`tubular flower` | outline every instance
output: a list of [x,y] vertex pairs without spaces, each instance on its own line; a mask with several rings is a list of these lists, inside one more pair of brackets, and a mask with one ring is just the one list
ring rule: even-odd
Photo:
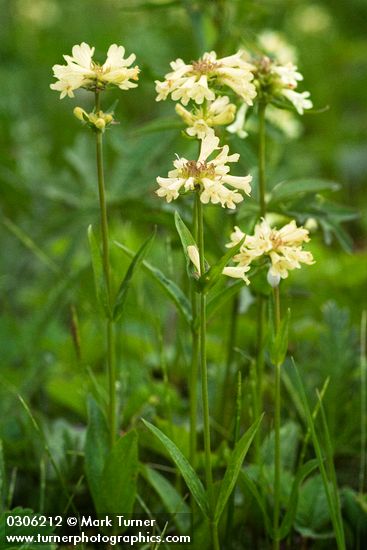
[[186,131],[188,135],[202,139],[208,134],[213,126],[230,124],[235,119],[236,106],[232,104],[227,96],[217,97],[214,101],[206,103],[205,107],[194,107],[193,111],[189,111],[179,103],[177,103],[175,108],[176,112],[183,120],[188,127]]
[[288,277],[288,271],[300,268],[302,263],[309,265],[315,263],[311,253],[302,249],[302,244],[309,241],[308,231],[302,227],[297,227],[294,219],[279,230],[270,227],[269,223],[264,218],[260,223],[255,226],[254,235],[246,235],[236,226],[231,236],[231,242],[226,245],[228,248],[234,246],[245,237],[244,243],[241,247],[240,252],[232,259],[239,265],[234,268],[230,267],[224,269],[223,274],[233,277],[242,277],[246,279],[244,275],[250,268],[250,264],[254,261],[264,256],[268,257],[270,264],[268,275],[268,280],[274,282]]
[[[244,177],[232,176],[228,173],[230,169],[227,163],[237,162],[239,158],[238,154],[229,155],[229,146],[218,147],[219,140],[212,131],[202,139],[199,157],[197,161],[178,157],[174,162],[175,169],[170,171],[167,178],[158,177],[157,182],[160,186],[156,192],[159,197],[165,197],[168,202],[177,199],[181,191],[199,191],[201,203],[206,204],[210,202],[214,204],[220,203],[223,207],[234,209],[237,203],[242,202],[243,196],[237,191],[240,190],[249,196],[251,189],[250,183],[253,177],[249,175]],[[220,151],[214,159],[208,160],[214,151]],[[226,184],[233,188],[229,190]]]
[[200,59],[186,65],[182,59],[171,62],[172,71],[166,74],[164,82],[156,81],[157,101],[166,100],[169,94],[174,101],[179,101],[185,106],[191,100],[200,105],[206,100],[215,101],[215,94],[210,86],[228,86],[248,104],[252,105],[252,101],[256,94],[256,89],[252,82],[253,78],[253,66],[243,60],[243,52],[239,51],[234,55],[218,59],[216,53],[214,51],[205,53]]
[[67,65],[54,65],[53,70],[54,76],[58,81],[51,84],[49,88],[60,92],[60,100],[66,96],[74,97],[74,91],[79,88],[82,88],[94,91],[103,90],[112,84],[123,90],[136,87],[138,85],[130,80],[138,80],[139,67],[128,68],[135,60],[135,54],[131,54],[128,58],[124,59],[125,49],[121,46],[114,44],[109,47],[106,60],[102,66],[93,60],[95,49],[84,42],[79,45],[72,46],[72,56],[63,55]]

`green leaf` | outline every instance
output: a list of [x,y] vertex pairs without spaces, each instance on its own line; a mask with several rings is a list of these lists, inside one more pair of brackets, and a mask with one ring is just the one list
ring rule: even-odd
[[190,509],[179,493],[171,483],[157,471],[154,469],[145,465],[141,465],[140,468],[141,473],[144,478],[157,493],[168,512],[174,516],[174,519],[179,529],[184,533],[189,527]]
[[261,422],[263,414],[247,431],[239,440],[236,445],[230,456],[225,474],[220,486],[219,494],[217,500],[214,515],[214,521],[219,521],[229,497],[230,496],[235,485],[244,459],[248,450]]
[[166,435],[153,425],[147,421],[143,419],[143,421],[147,428],[158,438],[170,455],[172,459],[181,473],[192,495],[195,499],[202,512],[208,517],[209,515],[209,508],[207,495],[199,478],[188,461],[177,447]]
[[299,488],[304,479],[313,471],[314,471],[318,464],[316,459],[312,459],[306,463],[301,466],[298,470],[293,482],[290,496],[288,501],[286,514],[285,514],[278,532],[277,540],[281,540],[287,536],[290,530],[293,525],[297,509],[297,505],[299,492]]
[[132,278],[134,274],[140,266],[152,243],[156,233],[155,231],[143,244],[133,258],[123,280],[120,285],[115,302],[113,313],[113,320],[118,321],[121,317],[129,288]]
[[107,456],[102,476],[102,485],[100,489],[104,505],[104,511],[111,514],[128,514],[132,513],[136,496],[136,492],[137,478],[139,470],[138,449],[138,437],[136,431],[132,430],[117,441],[110,452]]
[[286,314],[281,321],[279,329],[277,333],[273,336],[270,348],[270,357],[273,365],[282,365],[284,361],[287,352],[288,346],[288,332],[290,316],[290,310],[288,310]]
[[207,316],[208,320],[213,317],[217,310],[221,308],[228,300],[239,292],[243,289],[243,281],[239,280],[212,294],[208,300],[207,307]]
[[111,317],[108,294],[105,275],[103,265],[100,249],[93,231],[92,224],[88,228],[88,236],[90,248],[91,257],[93,269],[96,293],[98,302],[100,306],[108,319]]
[[[174,303],[189,326],[192,322],[191,304],[190,303],[180,288],[161,271],[144,260],[142,261],[142,267],[159,285]],[[134,257],[134,253],[124,245],[115,241],[115,243],[124,253],[130,257]]]
[[197,279],[198,276],[189,256],[187,250],[189,246],[194,246],[198,248],[197,244],[189,229],[188,228],[177,211],[175,211],[175,225],[181,241],[182,246],[186,260],[187,271],[189,278]]
[[103,482],[103,472],[106,460],[109,450],[109,435],[106,420],[100,408],[92,396],[88,396],[87,409],[88,407],[88,424],[86,433],[85,456],[85,468],[86,476],[93,499],[97,512],[105,512],[103,499],[101,494],[101,490]]
[[223,255],[218,262],[211,267],[204,275],[203,285],[206,291],[208,291],[216,284],[218,280],[222,275],[223,270],[227,265],[235,254],[239,251],[245,239],[245,236],[237,244],[229,249],[226,254]]
[[341,186],[337,183],[332,181],[320,179],[315,179],[302,179],[291,181],[283,181],[274,186],[271,192],[271,203],[278,202],[300,197],[300,195],[307,194],[320,193],[324,191],[337,191]]
[[334,536],[330,528],[330,514],[325,490],[321,476],[317,475],[304,483],[300,491],[295,523],[295,529],[301,534],[306,537],[317,539],[318,538],[330,538]]

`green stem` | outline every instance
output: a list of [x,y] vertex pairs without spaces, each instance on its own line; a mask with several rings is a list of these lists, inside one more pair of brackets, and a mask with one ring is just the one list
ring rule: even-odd
[[[106,196],[103,163],[103,143],[101,131],[96,131],[96,152],[100,215],[102,242],[102,258],[105,278],[110,309],[112,300],[111,291],[110,260],[109,245],[109,235]],[[109,391],[108,417],[110,436],[110,445],[113,446],[116,436],[116,372],[115,349],[115,329],[113,321],[107,318],[106,323],[107,355],[108,383]],[[97,113],[100,109],[100,96],[98,91],[95,92],[95,109]]]
[[265,116],[266,104],[261,102],[258,109],[259,125],[259,143],[258,156],[259,172],[258,176],[259,180],[259,193],[260,213],[261,217],[265,217],[266,213],[266,202],[265,198],[266,192],[265,167],[265,155],[266,151],[265,146],[266,141],[265,124]]
[[366,462],[367,424],[367,361],[366,346],[367,324],[367,313],[365,309],[362,314],[360,336],[360,370],[361,392],[361,456],[360,461],[359,484],[359,492],[363,495],[365,483]]
[[[190,376],[189,388],[190,394],[190,460],[193,467],[195,468],[196,462],[197,440],[197,385],[199,362],[199,332],[197,324],[198,312],[198,302],[196,292],[193,284],[192,283],[191,288],[192,324],[192,328],[191,332],[192,336],[192,350]],[[196,243],[198,240],[198,231],[197,216],[198,202],[200,202],[199,194],[195,194],[195,199],[193,217],[193,233]]]
[[[281,365],[278,361],[275,367],[275,401],[274,424],[274,514],[273,518],[274,542],[273,546],[274,550],[278,550],[280,542],[278,538],[278,534],[280,510],[280,474],[281,470],[280,451],[280,428],[281,420],[280,416],[281,410]],[[275,323],[275,332],[277,335],[280,327],[280,298],[279,285],[274,288]]]
[[[206,296],[204,292],[200,292],[200,307],[199,311],[200,319],[199,331],[200,351],[201,383],[204,430],[204,445],[206,485],[209,501],[210,515],[213,519],[215,505],[211,458],[210,425],[209,404],[207,362],[206,357]],[[205,270],[204,228],[203,225],[203,209],[200,200],[197,200],[197,206],[196,210],[197,216],[198,244],[200,264],[200,274],[204,274]],[[212,539],[212,543],[214,550],[219,550],[218,529],[217,523],[211,520],[210,524]]]

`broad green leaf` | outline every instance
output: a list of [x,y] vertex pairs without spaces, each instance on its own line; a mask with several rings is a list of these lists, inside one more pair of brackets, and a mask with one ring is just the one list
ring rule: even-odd
[[299,492],[299,488],[304,479],[313,471],[314,471],[318,464],[316,459],[312,459],[300,467],[294,479],[290,496],[287,505],[287,510],[280,527],[278,533],[278,539],[281,540],[287,536],[291,529],[293,525],[297,509],[297,505]]
[[247,431],[240,439],[237,443],[229,458],[227,468],[223,479],[221,483],[214,514],[214,521],[219,521],[229,497],[230,496],[235,485],[244,459],[248,450],[261,422],[263,414]]
[[186,259],[186,263],[187,271],[189,277],[197,279],[197,275],[196,270],[193,265],[187,251],[188,247],[191,246],[198,248],[197,244],[189,229],[188,228],[177,211],[175,211],[175,225],[180,238],[184,254]]
[[85,470],[88,483],[97,512],[106,512],[102,496],[103,472],[106,460],[109,450],[109,435],[106,420],[100,408],[92,396],[88,396],[88,422],[86,434],[85,453]]
[[244,281],[240,280],[212,294],[209,298],[207,304],[207,317],[208,319],[212,318],[217,311],[219,309],[232,297],[239,292],[240,292],[243,287],[243,282]]
[[199,478],[188,461],[177,447],[166,435],[153,425],[147,421],[143,419],[143,421],[146,426],[160,441],[166,449],[182,475],[192,495],[195,499],[202,512],[208,517],[209,515],[209,508],[207,495]]
[[106,512],[113,514],[128,514],[132,513],[136,496],[136,492],[137,478],[139,470],[138,449],[138,439],[136,431],[132,430],[117,441],[107,456],[102,476],[102,485],[100,489]]
[[274,186],[271,192],[271,203],[287,200],[294,198],[299,198],[299,196],[305,194],[320,193],[324,191],[337,191],[340,187],[339,183],[327,180],[309,178],[311,179],[302,179],[291,181],[283,181]]
[[92,224],[88,228],[88,236],[90,248],[91,257],[93,269],[96,293],[98,302],[100,306],[108,319],[111,315],[108,294],[106,282],[101,253],[99,246],[93,231]]
[[286,314],[281,321],[279,329],[273,336],[270,348],[270,357],[273,365],[282,365],[284,361],[287,352],[288,344],[288,331],[290,315],[289,309]]
[[242,237],[244,238],[236,244],[236,245],[232,247],[221,257],[219,261],[215,264],[205,273],[204,277],[203,284],[205,291],[209,291],[217,282],[222,275],[223,270],[227,265],[235,254],[239,251],[246,237]]
[[[142,261],[142,267],[159,285],[173,302],[187,323],[191,326],[192,320],[191,308],[190,303],[180,288],[162,272],[160,270],[144,260]],[[134,257],[134,253],[124,245],[115,241],[115,243],[124,253],[130,257]]]
[[169,513],[172,514],[174,520],[181,531],[185,532],[189,528],[190,522],[190,509],[179,493],[169,481],[156,470],[145,465],[141,465],[140,468],[141,473],[144,478],[158,494],[162,502]]
[[322,479],[320,475],[316,475],[305,482],[300,489],[299,494],[296,517],[294,526],[297,532],[309,538],[330,538],[334,536],[330,528],[330,513]]
[[113,317],[114,321],[118,321],[121,317],[129,288],[133,276],[136,271],[140,266],[151,245],[157,231],[155,231],[143,244],[133,258],[122,282],[120,286],[117,294],[113,311]]
[[[285,421],[281,427],[280,432],[280,453],[281,467],[286,470],[293,472],[295,467],[299,450],[299,445],[301,438],[301,430],[299,424],[292,421]],[[274,431],[272,430],[264,439],[261,446],[261,459],[263,464],[271,466],[274,464]]]

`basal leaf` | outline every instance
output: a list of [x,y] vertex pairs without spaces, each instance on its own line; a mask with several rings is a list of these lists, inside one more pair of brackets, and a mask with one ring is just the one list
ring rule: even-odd
[[203,513],[208,517],[209,511],[208,499],[203,486],[199,478],[188,461],[174,443],[162,432],[152,424],[143,419],[143,421],[146,426],[160,441],[166,449],[182,475],[190,491]]
[[132,430],[117,441],[107,456],[104,469],[102,475],[102,487],[100,488],[105,506],[105,512],[113,514],[131,514],[133,510],[136,494],[137,477],[139,471],[138,448],[138,437],[136,431]]
[[97,512],[105,512],[102,494],[103,476],[103,472],[106,460],[109,450],[109,435],[106,420],[100,408],[92,396],[88,396],[88,424],[86,433],[85,456],[85,470],[88,483]]

